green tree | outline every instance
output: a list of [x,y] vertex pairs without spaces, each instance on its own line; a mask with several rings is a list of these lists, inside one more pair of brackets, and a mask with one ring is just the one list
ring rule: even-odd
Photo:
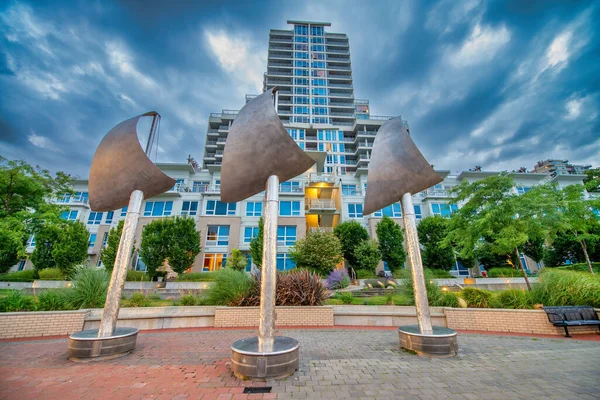
[[335,235],[330,232],[311,231],[302,239],[298,240],[290,250],[290,256],[295,262],[297,266],[308,268],[324,276],[330,273],[339,263],[343,261],[342,254],[342,247],[340,241]]
[[600,168],[596,168],[592,169],[588,169],[585,173],[586,177],[583,181],[585,186],[585,189],[589,192],[600,192]]
[[158,269],[162,266],[169,255],[169,245],[172,238],[169,231],[172,223],[172,219],[156,219],[144,227],[141,238],[141,243],[139,251],[140,256],[147,268],[147,272],[150,277],[154,277]]
[[89,233],[84,224],[78,221],[65,221],[61,229],[58,242],[54,244],[51,254],[56,265],[66,277],[70,277],[75,270],[75,266],[86,261],[88,256]]
[[453,252],[453,248],[445,241],[448,231],[449,219],[439,216],[432,216],[422,219],[418,226],[419,243],[423,246],[422,253],[423,263],[426,267],[434,269],[451,270],[455,263],[455,258]]
[[387,216],[384,216],[382,220],[378,223],[376,228],[378,247],[381,254],[381,259],[387,263],[390,270],[393,272],[401,269],[406,259],[406,253],[403,246],[404,240],[402,229],[400,227],[396,222]]
[[50,268],[56,268],[56,262],[52,254],[55,245],[60,240],[61,234],[61,228],[58,224],[48,223],[37,230],[35,234],[36,244],[35,248],[30,258],[36,270],[40,270]]
[[375,272],[378,264],[382,257],[382,253],[380,251],[376,242],[375,241],[367,240],[360,243],[354,251],[354,255],[356,259],[356,267],[361,270]]
[[522,246],[521,250],[524,254],[532,259],[537,263],[543,259],[544,255],[544,238],[538,238],[536,239],[532,239],[527,242]]
[[0,273],[5,273],[20,260],[25,257],[25,244],[28,236],[25,230],[24,224],[16,218],[11,217],[8,217],[0,219]]
[[559,191],[560,199],[558,204],[561,211],[559,223],[562,229],[570,233],[577,241],[581,246],[585,260],[591,273],[594,273],[589,255],[588,248],[589,242],[595,243],[600,237],[595,233],[600,223],[594,211],[595,210],[600,210],[600,199],[584,199],[584,188],[580,185],[570,185]]
[[253,263],[259,268],[261,267],[262,263],[263,244],[264,230],[264,222],[262,217],[260,217],[258,225],[258,232],[257,236],[251,239],[250,246],[250,251]]
[[120,220],[117,227],[111,229],[108,235],[106,247],[101,251],[100,258],[105,269],[109,275],[112,274],[123,228],[124,220]]
[[[514,182],[507,172],[471,183],[464,182],[453,190],[456,195],[455,201],[465,203],[451,218],[449,224],[449,231],[445,243],[456,243],[462,256],[466,258],[476,256],[476,251],[483,238],[489,238],[489,244],[492,253],[502,255],[514,253],[516,260],[520,259],[520,247],[531,240],[538,240],[549,236],[556,225],[556,192],[553,187],[545,185],[537,186],[523,195],[517,195],[513,189]],[[522,264],[518,262],[528,288],[531,288],[526,272]]]
[[363,242],[369,239],[368,231],[357,221],[347,221],[335,226],[334,233],[338,238],[341,243],[343,257],[347,260],[350,265],[355,266],[358,264],[355,255],[355,249]]
[[200,251],[200,233],[196,228],[196,223],[193,218],[185,217],[176,217],[176,218],[168,220],[167,229],[170,239],[168,243],[168,251],[167,255],[169,264],[174,272],[182,275],[186,270],[192,266],[196,257]]
[[235,248],[231,250],[231,255],[227,258],[226,267],[232,269],[239,271],[244,271],[246,267],[247,260],[243,253],[239,249]]
[[34,167],[21,160],[8,160],[0,155],[0,218],[11,216],[24,211],[39,210],[47,205],[47,200],[59,195],[72,192],[71,185],[72,178],[68,175],[62,172],[57,172],[53,177],[48,171],[36,166]]

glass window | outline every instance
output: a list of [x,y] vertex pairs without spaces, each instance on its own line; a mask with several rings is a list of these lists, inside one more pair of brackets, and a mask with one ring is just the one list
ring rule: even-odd
[[172,191],[178,191],[176,192],[182,191],[184,184],[184,179],[177,179],[175,184],[171,190]]
[[357,185],[348,185],[342,184],[342,195],[354,196],[357,195],[356,186]]
[[304,36],[295,36],[294,38],[294,42],[299,43],[308,43],[308,38]]
[[295,114],[302,114],[306,115],[309,114],[309,107],[293,107],[294,113]]
[[28,240],[27,242],[27,246],[30,247],[34,247],[36,246],[36,242],[35,235],[31,235]]
[[295,116],[291,118],[292,123],[293,122],[300,123],[308,123],[309,121],[309,117],[305,116]]
[[421,207],[420,205],[414,205],[414,210],[416,219],[420,219],[422,218]]
[[284,246],[292,246],[296,241],[296,226],[278,226],[277,235],[277,245]]
[[212,200],[208,200],[206,207],[206,215],[236,215],[236,203],[224,203],[220,201]]
[[184,215],[193,216],[197,215],[198,207],[198,202],[196,201],[184,201],[182,207],[181,215]]
[[295,58],[298,59],[308,59],[308,52],[295,52]]
[[113,220],[114,216],[114,211],[108,211],[107,214],[105,222],[107,224],[111,224]]
[[327,105],[327,100],[329,100],[325,97],[314,97],[312,103],[314,105]]
[[356,117],[358,119],[365,120],[369,119],[369,116],[364,114],[357,114]]
[[322,26],[311,26],[310,28],[311,36],[323,36],[324,34],[324,27]]
[[246,254],[247,261],[246,268],[246,272],[250,272],[252,269],[252,255],[249,253]]
[[299,181],[288,181],[280,184],[280,192],[285,193],[299,193],[301,192],[300,183]]
[[294,50],[307,51],[308,51],[308,44],[300,43],[294,45]]
[[210,183],[209,181],[194,181],[193,184],[192,192],[200,193],[204,193],[207,189]]
[[296,67],[304,68],[308,68],[309,66],[309,62],[304,60],[295,60],[294,65]]
[[527,192],[532,189],[530,187],[526,187],[518,186],[517,189],[517,191],[519,195],[523,194]]
[[363,213],[362,215],[363,209],[363,205],[361,204],[350,203],[349,205],[348,203],[348,210],[349,218],[363,218]]
[[128,206],[126,206],[122,208],[120,213],[120,217],[126,217],[127,212],[128,208]]
[[401,208],[399,203],[395,203],[375,212],[373,216],[380,217],[386,216],[394,218],[398,218],[402,217]]
[[141,258],[142,257],[138,257],[137,260],[135,270],[138,271],[145,272],[147,271],[147,267]]
[[324,69],[326,68],[325,63],[325,61],[313,61],[311,62],[312,68],[319,68]]
[[77,220],[78,211],[65,211],[61,213],[60,218],[71,221],[73,221]]
[[229,225],[207,225],[207,231],[206,242],[205,246],[229,246],[229,233],[230,229]]
[[203,270],[204,272],[220,270],[226,266],[227,253],[208,253],[204,255]]
[[109,232],[105,232],[103,236],[102,245],[103,248],[107,246],[107,241]]
[[297,76],[309,76],[309,70],[305,69],[295,69],[294,71],[294,75]]
[[258,236],[259,229],[257,225],[256,227],[245,227],[244,230],[244,237],[243,242],[246,243],[250,243],[252,239]]
[[312,120],[313,124],[314,123],[328,124],[329,122],[329,118],[325,117],[314,117]]
[[450,204],[440,203],[432,203],[431,205],[432,213],[435,215],[440,215],[444,217],[450,217],[450,215],[458,210],[458,208],[456,204],[448,205]]
[[311,58],[314,60],[325,60],[325,53],[311,53]]
[[294,78],[294,84],[297,85],[306,86],[310,83],[309,82],[308,78]]
[[324,43],[324,38],[322,37],[311,37],[311,41],[309,42],[314,43],[320,44]]
[[323,45],[312,45],[311,47],[311,51],[322,52],[326,51],[325,50],[325,46]]
[[295,140],[304,140],[305,136],[305,130],[303,129],[299,129],[287,128],[287,130],[291,137]]
[[326,86],[327,81],[325,80],[327,79],[312,79],[312,85],[315,86]]
[[308,35],[308,26],[306,25],[295,25],[294,28],[294,34],[297,35]]
[[313,88],[312,90],[312,94],[318,96],[326,96],[327,94],[327,89],[325,88]]
[[316,77],[323,77],[323,78],[327,76],[327,72],[325,70],[315,69],[311,71],[311,76]]
[[94,234],[90,234],[89,241],[89,247],[93,247],[95,244],[96,239],[97,235],[98,234],[92,233]]
[[295,263],[291,258],[291,256],[287,253],[277,253],[276,260],[276,266],[278,270],[284,271],[289,270],[295,268]]
[[101,221],[103,214],[102,212],[90,212],[88,219],[87,224],[94,224],[98,225],[102,222]]
[[279,206],[280,216],[300,216],[300,202],[298,201],[280,201]]
[[328,108],[324,107],[313,107],[313,114],[316,115],[328,115]]
[[297,96],[293,98],[293,103],[296,104],[309,104],[309,97],[303,97]]
[[145,206],[144,213],[144,217],[155,216],[159,217],[164,216],[170,216],[172,212],[172,208],[173,202],[171,201],[159,201],[155,202],[147,202]]
[[247,202],[246,205],[246,216],[251,217],[258,217],[262,216],[262,202]]
[[294,87],[294,94],[307,95],[309,94],[309,88],[307,87]]

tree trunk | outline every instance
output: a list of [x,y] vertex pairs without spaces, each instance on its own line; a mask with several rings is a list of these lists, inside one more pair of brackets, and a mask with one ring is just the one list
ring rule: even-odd
[[531,291],[531,287],[526,271],[521,262],[520,257],[520,253],[518,249],[519,248],[515,248],[515,252],[517,257],[517,261],[522,271],[528,290]]
[[581,239],[580,243],[582,247],[586,262],[590,271],[590,273],[594,274],[593,268],[587,251],[587,246],[585,240]]

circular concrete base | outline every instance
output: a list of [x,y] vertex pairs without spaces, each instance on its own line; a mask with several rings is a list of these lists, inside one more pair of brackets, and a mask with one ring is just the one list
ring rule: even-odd
[[414,352],[421,356],[436,357],[451,357],[456,355],[458,351],[457,335],[455,330],[438,326],[433,326],[433,334],[428,335],[420,333],[418,325],[410,325],[408,326],[402,326],[398,328],[400,341],[400,345],[403,349]]
[[99,338],[98,335],[98,329],[80,331],[71,335],[68,344],[68,355],[70,360],[78,362],[84,362],[104,360],[115,358],[127,355],[135,348],[137,337],[139,330],[136,328],[116,328],[112,336]]
[[273,350],[270,352],[258,351],[258,338],[254,337],[239,340],[232,344],[232,369],[235,375],[241,379],[252,379],[256,380],[277,379],[284,378],[292,374],[298,369],[299,363],[299,342],[292,338],[281,336],[275,336]]

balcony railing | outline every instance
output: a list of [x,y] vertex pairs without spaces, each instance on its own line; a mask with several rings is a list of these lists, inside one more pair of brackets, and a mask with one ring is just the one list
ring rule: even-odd
[[333,116],[351,117],[353,117],[356,115],[353,113],[335,112],[330,112],[330,115]]
[[223,125],[219,126],[218,130],[223,130],[227,131],[229,130],[229,126],[227,125]]
[[335,201],[331,199],[310,199],[308,205],[309,209],[336,209]]
[[389,120],[395,117],[391,116],[375,116],[371,115],[369,118],[369,119],[374,120]]
[[330,92],[330,97],[338,97],[353,98],[353,94],[352,93],[340,92]]
[[354,124],[351,122],[346,122],[336,121],[332,121],[332,125],[339,126],[351,126]]
[[206,146],[215,146],[217,145],[217,141],[207,141],[206,144]]
[[429,189],[425,191],[425,197],[451,197],[450,193],[446,190],[441,190]]
[[351,89],[353,86],[350,84],[344,84],[332,83],[328,83],[328,87],[335,88],[346,88]]
[[219,138],[215,141],[218,143],[225,143],[227,139],[225,138]]
[[331,227],[307,227],[307,230],[310,232],[333,232],[335,228]]
[[321,182],[327,183],[331,183],[335,182],[335,176],[327,174],[321,174],[311,173],[310,176],[310,181],[318,183]]
[[354,104],[349,102],[345,103],[341,102],[330,102],[329,105],[331,107],[347,107],[354,108]]
[[[337,66],[330,65],[329,62],[327,68],[331,70],[332,69],[340,70],[351,71],[351,69],[350,67],[342,66]],[[336,60],[331,60],[331,59],[328,61],[333,62]]]

